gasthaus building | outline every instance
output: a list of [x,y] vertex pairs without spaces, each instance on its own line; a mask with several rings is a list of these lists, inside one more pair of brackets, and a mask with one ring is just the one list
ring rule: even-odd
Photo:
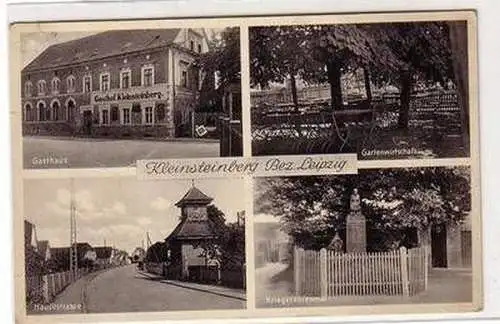
[[204,29],[150,29],[146,30],[120,30],[106,31],[86,37],[50,46],[25,67],[21,72],[22,90],[23,135],[101,136],[124,137],[172,137],[181,135],[190,122],[190,113],[197,103],[197,91],[201,85],[202,74],[195,66],[196,57],[208,50],[207,38]]

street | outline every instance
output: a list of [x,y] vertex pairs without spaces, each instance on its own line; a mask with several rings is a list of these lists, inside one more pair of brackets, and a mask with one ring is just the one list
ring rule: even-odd
[[143,159],[193,158],[219,157],[219,143],[215,140],[195,140],[189,139],[163,140],[123,140],[113,139],[63,138],[34,137],[24,136],[23,141],[23,156],[24,168],[28,169],[51,168],[81,168],[104,167],[120,167],[135,166],[136,160]]
[[82,280],[83,284],[78,282],[67,288],[56,300],[55,304],[74,304],[79,302],[83,304],[83,311],[87,313],[135,312],[191,310],[232,309],[242,309],[246,307],[246,302],[240,299],[209,292],[194,288],[192,289],[167,283],[138,272],[134,264],[105,271],[95,276]]

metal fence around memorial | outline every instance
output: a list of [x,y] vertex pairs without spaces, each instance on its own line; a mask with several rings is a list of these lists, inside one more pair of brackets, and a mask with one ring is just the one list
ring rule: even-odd
[[393,295],[411,296],[427,289],[428,276],[428,253],[426,247],[413,248],[408,250],[404,247],[396,251],[372,253],[339,253],[323,249],[319,251],[304,250],[299,248],[294,248],[294,275],[295,293],[299,296],[305,296],[327,298],[339,296]]

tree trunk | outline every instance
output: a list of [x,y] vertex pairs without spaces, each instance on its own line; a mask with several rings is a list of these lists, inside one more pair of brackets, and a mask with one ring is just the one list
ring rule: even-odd
[[401,105],[399,110],[398,129],[408,130],[409,114],[410,102],[410,98],[412,83],[412,76],[410,70],[405,70],[401,72],[401,84],[400,103]]
[[467,40],[467,25],[463,22],[449,22],[450,36],[450,40],[452,52],[452,58],[456,84],[458,92],[458,102],[460,110],[462,141],[464,150],[467,157],[470,153],[470,144],[469,140],[470,136],[469,123],[469,115],[468,72]]
[[332,110],[337,110],[342,109],[343,105],[342,97],[341,78],[341,73],[340,66],[334,59],[330,59],[327,64],[327,70],[328,80],[330,84],[331,100]]
[[298,103],[297,91],[295,75],[292,73],[290,76],[291,88],[293,104],[294,106],[295,112],[298,112],[299,108]]
[[371,103],[372,101],[371,81],[371,78],[369,69],[366,65],[363,69],[364,77],[364,82],[367,99],[368,103]]

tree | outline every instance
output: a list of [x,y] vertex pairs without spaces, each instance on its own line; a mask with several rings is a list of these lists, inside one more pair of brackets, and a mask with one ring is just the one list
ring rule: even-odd
[[307,25],[251,28],[250,34],[251,50],[251,81],[253,85],[267,86],[270,81],[282,82],[288,78],[292,80],[292,95],[296,105],[296,97],[295,76],[300,77],[307,82],[321,83],[328,82],[330,86],[332,109],[340,109],[343,105],[341,79],[343,71],[360,67],[364,69],[367,80],[367,94],[371,100],[371,90],[369,86],[369,70],[370,66],[381,63],[391,66],[396,64],[394,56],[384,43],[379,43],[364,25],[348,24],[344,25]]
[[450,37],[450,42],[452,53],[452,58],[454,73],[454,78],[457,85],[459,98],[459,105],[461,114],[462,140],[465,152],[470,153],[469,142],[469,114],[468,109],[469,107],[468,102],[469,98],[468,93],[469,89],[468,78],[468,69],[467,24],[463,22],[450,21],[448,25]]
[[349,212],[349,199],[353,189],[357,187],[362,198],[362,209],[367,221],[369,231],[375,232],[379,237],[368,243],[371,248],[383,236],[387,241],[386,247],[395,241],[400,241],[408,229],[423,229],[436,224],[461,222],[470,209],[470,177],[468,169],[442,167],[438,168],[363,170],[357,175],[274,178],[265,178],[259,181],[256,196],[256,212],[271,214],[279,218],[283,230],[292,236],[297,244],[310,249],[319,249],[326,246],[330,243],[336,232],[343,233],[345,226],[345,218]]
[[282,83],[290,80],[290,84],[292,95],[292,99],[295,109],[298,110],[298,103],[296,77],[301,77],[304,79],[313,70],[321,69],[321,64],[310,59],[309,54],[307,34],[307,28],[303,26],[272,26],[270,27],[254,27],[250,29],[250,43],[252,44],[250,52],[251,60],[250,64],[251,72],[251,84],[254,86],[258,85],[264,88],[268,86],[270,82],[277,82]]
[[207,207],[207,215],[212,225],[212,230],[214,231],[216,238],[203,246],[203,256],[212,259],[218,260],[224,269],[228,269],[241,267],[245,261],[245,226],[237,222],[225,224],[225,214],[212,204]]
[[[240,51],[240,33],[238,27],[224,29],[221,33],[215,36],[209,43],[209,51],[201,55],[195,64],[203,71],[204,78],[201,85],[199,110],[206,111],[211,111],[220,109],[221,105],[222,91],[228,84],[238,84],[241,82]],[[214,79],[217,74],[218,82]]]
[[416,79],[422,79],[437,82],[452,77],[451,58],[451,51],[449,39],[449,29],[446,22],[412,22],[410,23],[391,23],[371,24],[366,26],[368,33],[388,50],[388,52],[375,53],[378,57],[390,53],[394,60],[394,64],[389,65],[380,60],[375,68],[381,69],[390,74],[399,83],[401,107],[399,112],[398,127],[402,129],[408,129],[410,98],[412,90]]
[[167,261],[168,250],[166,242],[158,241],[160,242],[156,242],[147,249],[146,254],[145,260],[148,262],[157,263],[159,263]]

